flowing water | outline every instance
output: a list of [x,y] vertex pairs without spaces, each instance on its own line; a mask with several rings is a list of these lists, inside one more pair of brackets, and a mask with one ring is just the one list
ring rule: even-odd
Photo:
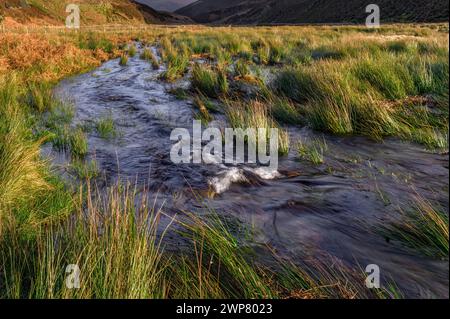
[[[153,70],[149,63],[134,56],[127,66],[120,66],[117,60],[109,61],[92,72],[64,80],[56,89],[57,95],[73,101],[76,107],[75,125],[94,125],[97,120],[106,116],[113,116],[119,136],[114,139],[102,139],[94,130],[89,133],[89,159],[95,159],[104,175],[104,183],[111,185],[119,179],[137,181],[137,185],[147,189],[170,214],[181,210],[200,212],[205,209],[193,193],[205,195],[208,207],[225,216],[233,216],[254,229],[256,234],[252,240],[255,246],[269,245],[285,256],[297,259],[322,256],[323,252],[335,256],[350,265],[359,265],[364,269],[367,264],[378,264],[383,279],[393,278],[407,297],[448,297],[448,262],[422,257],[397,242],[389,241],[375,231],[377,223],[385,223],[397,216],[399,207],[409,207],[414,195],[418,194],[441,204],[448,214],[448,155],[434,154],[423,150],[420,146],[391,139],[378,143],[359,137],[343,137],[323,136],[329,149],[325,152],[325,163],[317,166],[298,160],[294,146],[288,156],[280,159],[278,173],[251,166],[228,167],[224,165],[188,164],[173,164],[170,159],[170,150],[174,143],[169,140],[173,128],[186,128],[191,131],[195,112],[191,101],[178,99],[168,92],[172,86],[157,79],[164,69]],[[69,160],[66,155],[54,151],[48,146],[43,149],[64,175],[64,166]],[[320,136],[308,129],[289,127],[292,145],[299,138],[307,138]],[[224,117],[219,114],[216,125],[223,126]],[[184,80],[176,85],[188,86],[189,82]],[[207,197],[213,190],[217,195]]]

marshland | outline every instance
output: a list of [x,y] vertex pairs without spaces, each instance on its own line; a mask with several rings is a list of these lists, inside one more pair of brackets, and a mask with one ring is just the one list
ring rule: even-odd
[[[20,29],[0,34],[0,298],[448,298],[448,135],[449,81],[448,24],[401,24],[372,29],[356,26],[229,27],[185,26],[171,27],[155,26],[110,31],[52,29],[31,34]],[[173,164],[170,160],[170,132],[175,128],[192,129],[193,120],[200,120],[204,127],[233,128],[278,128],[279,166],[277,171],[258,165]],[[367,289],[365,266],[375,264],[380,268],[381,288]],[[80,269],[80,290],[66,287],[66,266],[76,264]]]

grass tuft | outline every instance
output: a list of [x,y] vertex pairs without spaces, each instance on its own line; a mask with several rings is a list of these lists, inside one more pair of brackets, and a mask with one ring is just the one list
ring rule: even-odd
[[185,54],[171,53],[166,56],[165,60],[167,64],[167,70],[161,74],[161,78],[169,82],[172,82],[180,78],[186,74],[189,63],[189,59]]
[[107,116],[102,118],[96,122],[96,129],[101,138],[108,139],[112,139],[116,137],[117,133],[115,125],[114,120],[111,114]]
[[324,153],[329,149],[324,139],[314,139],[306,143],[304,140],[299,140],[297,144],[297,149],[298,155],[300,159],[308,161],[316,165],[323,164],[324,162]]
[[266,129],[266,142],[269,141],[271,129],[274,128],[278,129],[279,134],[278,138],[279,152],[280,155],[287,155],[289,151],[290,140],[288,132],[278,126],[270,116],[268,110],[268,106],[262,102],[257,100],[253,100],[248,103],[236,101],[226,101],[226,112],[228,120],[234,129],[239,128],[245,130],[249,128],[257,130],[257,129],[262,128]]
[[122,66],[126,66],[128,63],[128,56],[124,54],[122,54],[120,58],[119,63]]
[[142,53],[141,55],[141,59],[148,61],[150,61],[154,70],[158,70],[160,68],[160,64],[157,58],[150,49],[146,48],[145,48]]
[[229,87],[227,76],[225,71],[221,69],[214,69],[209,66],[200,64],[196,64],[193,68],[192,75],[192,84],[193,88],[197,90],[203,94],[210,97],[218,97],[228,93]]
[[419,196],[415,198],[413,210],[407,211],[400,210],[398,221],[394,222],[387,226],[381,226],[382,232],[386,237],[401,241],[407,246],[418,251],[424,255],[436,258],[448,259],[449,255],[449,218],[447,213],[433,207],[432,204]]
[[134,57],[136,55],[137,51],[137,49],[135,45],[134,44],[130,46],[129,47],[127,51],[129,57]]

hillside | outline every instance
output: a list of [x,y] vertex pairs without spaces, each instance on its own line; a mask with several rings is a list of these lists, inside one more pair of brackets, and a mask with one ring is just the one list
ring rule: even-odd
[[[79,0],[74,3],[80,4],[81,14],[81,23],[87,25],[97,24],[118,23],[136,24],[141,23],[187,23],[192,22],[189,18],[181,17],[174,14],[156,11],[150,7],[136,2],[132,0]],[[21,24],[54,25],[64,24],[67,14],[65,11],[66,3],[58,0],[2,0],[0,5],[1,9],[0,13],[4,18],[4,23],[8,25]]]
[[[210,0],[200,0],[176,11],[176,13],[190,17],[197,22],[223,24],[254,24],[287,23],[364,23],[366,16],[365,7],[374,1],[354,0],[341,1],[337,0],[230,0],[226,1]],[[447,0],[408,0],[402,1],[380,0],[376,2],[380,7],[382,22],[448,22],[449,4]]]

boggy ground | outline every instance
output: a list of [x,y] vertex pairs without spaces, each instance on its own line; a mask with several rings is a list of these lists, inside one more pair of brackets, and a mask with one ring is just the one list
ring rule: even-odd
[[[360,298],[389,297],[445,297],[448,292],[448,99],[448,29],[446,25],[414,26],[400,25],[372,31],[357,27],[205,28],[201,27],[159,28],[138,32],[106,33],[64,33],[41,36],[2,34],[0,64],[2,71],[0,194],[2,250],[1,291],[4,297],[233,297]],[[268,173],[255,167],[173,167],[164,154],[171,127],[186,126],[194,117],[209,125],[280,127],[280,171]],[[75,263],[88,272],[82,291],[68,291],[63,285],[65,265]],[[383,272],[383,290],[365,289],[363,271],[367,263],[378,263]],[[96,71],[63,82],[55,91],[73,96],[73,101],[61,101],[52,94],[52,86],[64,77],[91,69],[116,56]],[[44,149],[62,157],[62,176],[42,161],[38,153],[44,142]],[[169,244],[181,240],[185,249],[174,253]],[[82,188],[67,187],[67,174],[74,185],[83,184]],[[136,188],[125,184],[138,178]],[[181,234],[173,235],[171,229],[183,230]]]

